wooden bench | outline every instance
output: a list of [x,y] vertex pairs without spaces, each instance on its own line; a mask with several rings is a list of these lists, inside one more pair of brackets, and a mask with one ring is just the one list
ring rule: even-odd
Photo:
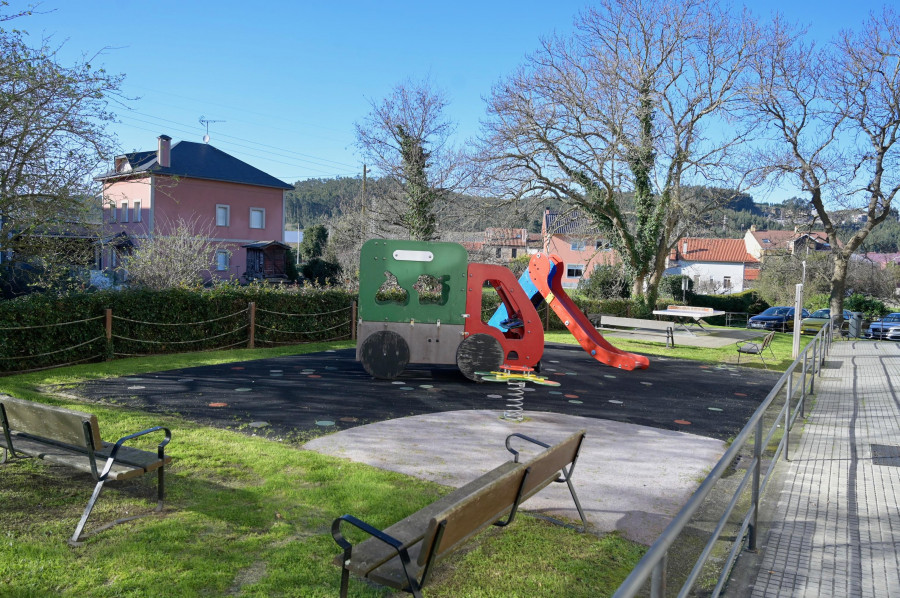
[[[349,572],[380,584],[409,592],[421,598],[421,588],[427,583],[432,566],[466,541],[491,525],[506,526],[512,522],[520,504],[552,482],[566,483],[582,521],[582,532],[588,525],[571,481],[571,476],[586,432],[582,429],[552,447],[538,440],[519,434],[513,434],[506,438],[506,446],[514,458],[382,531],[350,515],[339,517],[332,523],[332,536],[344,552],[334,562],[342,568],[341,597],[347,597]],[[519,463],[519,453],[510,444],[516,438],[533,443],[546,449],[524,463]],[[341,526],[346,523],[372,536],[354,546],[342,535]]]
[[671,322],[667,322],[655,320],[621,317],[604,314],[586,314],[589,320],[597,329],[607,329],[620,328],[638,330],[660,331],[665,333],[666,337],[666,347],[675,347],[674,336],[674,329],[675,325]]
[[[97,484],[69,543],[77,546],[82,539],[122,522],[131,520],[143,515],[118,520],[82,537],[82,531],[106,481],[117,481],[137,477],[156,470],[158,474],[157,503],[155,512],[162,511],[164,496],[164,469],[171,461],[171,457],[165,455],[164,449],[171,439],[171,432],[166,428],[158,426],[122,437],[113,444],[102,441],[96,415],[0,395],[0,423],[3,432],[0,445],[3,450],[1,464],[6,463],[8,457],[29,456],[64,465],[92,475]],[[164,433],[164,439],[158,444],[156,453],[124,446],[127,441],[158,431]]]
[[741,354],[751,354],[759,356],[763,363],[765,368],[767,369],[767,365],[764,359],[763,354],[764,350],[769,349],[774,359],[775,355],[770,346],[775,334],[775,330],[767,334],[761,342],[745,341],[741,341],[737,343],[738,359],[738,365],[740,362]]

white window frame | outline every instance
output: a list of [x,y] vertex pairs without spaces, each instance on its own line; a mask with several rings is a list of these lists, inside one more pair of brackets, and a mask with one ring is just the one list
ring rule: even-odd
[[230,259],[229,252],[225,250],[216,250],[216,271],[220,272],[227,271],[230,266]]
[[121,222],[125,223],[129,222],[128,211],[128,204],[127,200],[121,202]]
[[141,204],[142,204],[141,200],[135,200],[133,203],[133,222],[142,222],[142,209]]
[[570,249],[573,251],[584,251],[586,248],[586,242],[582,240],[576,240],[570,242]]
[[[266,212],[265,208],[250,208],[249,215],[249,227],[252,229],[259,229],[261,230],[266,228]],[[254,226],[254,212],[259,212],[261,221],[261,226]]]
[[723,279],[723,288],[726,290],[730,290],[732,287],[732,283],[731,276],[724,276]]
[[[215,211],[215,218],[216,226],[221,227],[226,227],[230,226],[230,205],[226,204],[216,204]],[[222,210],[224,214],[224,224],[220,222],[220,210]]]

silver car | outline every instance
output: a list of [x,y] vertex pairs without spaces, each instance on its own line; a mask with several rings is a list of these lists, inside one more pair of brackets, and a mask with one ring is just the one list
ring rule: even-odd
[[900,341],[900,313],[891,313],[880,320],[872,322],[864,337],[868,339],[889,340],[893,340]]

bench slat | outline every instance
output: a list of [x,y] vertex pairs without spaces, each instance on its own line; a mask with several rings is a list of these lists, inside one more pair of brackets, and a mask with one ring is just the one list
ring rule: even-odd
[[[49,443],[14,432],[11,435],[14,450],[25,455],[68,466],[87,473],[92,473],[89,457],[86,452],[78,447]],[[124,458],[115,462],[108,476],[108,480],[124,480],[139,476],[171,463],[171,458],[167,455],[164,462],[160,461],[155,453],[127,447],[121,447],[118,454]],[[102,469],[113,445],[107,444],[106,454],[97,453],[97,468]],[[0,447],[7,448],[5,439],[0,435]]]
[[[411,515],[383,530],[387,534],[399,540],[409,547],[422,540],[431,521],[453,505],[511,471],[524,468],[523,466],[512,461],[508,461],[489,472],[451,492]],[[375,538],[370,538],[361,542],[353,548],[349,570],[363,577],[380,565],[396,556],[396,551]],[[335,559],[335,564],[340,566],[344,557],[339,554]]]
[[10,429],[41,437],[50,437],[63,443],[86,448],[90,447],[85,440],[84,423],[89,423],[91,431],[91,441],[95,450],[100,450],[102,446],[97,419],[94,415],[65,408],[22,400],[7,396],[0,396],[0,402],[3,406],[10,425]]

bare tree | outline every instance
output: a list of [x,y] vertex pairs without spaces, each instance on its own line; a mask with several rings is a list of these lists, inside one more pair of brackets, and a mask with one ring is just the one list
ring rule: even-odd
[[[756,79],[748,91],[748,99],[768,125],[770,143],[762,149],[770,173],[776,181],[787,180],[799,186],[808,197],[822,223],[831,247],[830,308],[838,317],[842,312],[850,258],[874,228],[889,216],[892,201],[900,188],[900,150],[900,22],[892,9],[886,7],[880,15],[872,14],[858,31],[845,31],[827,47],[819,48],[806,40],[804,30],[787,25],[777,16],[762,39],[754,68]],[[859,207],[865,221],[848,239],[839,239],[840,223],[834,217],[835,211]]]
[[368,198],[366,208],[374,222],[374,235],[395,236],[404,232],[410,238],[427,241],[437,235],[439,217],[455,193],[462,191],[467,178],[459,152],[449,144],[457,126],[447,117],[445,110],[449,102],[444,92],[435,89],[428,80],[414,81],[408,80],[395,86],[390,95],[379,103],[371,102],[372,111],[356,127],[356,144],[365,159],[383,179],[388,179],[387,191]]
[[130,284],[158,290],[173,288],[197,288],[205,282],[218,280],[213,271],[216,265],[217,252],[228,251],[223,243],[210,241],[214,237],[211,224],[205,228],[201,227],[198,216],[188,220],[180,218],[175,222],[161,222],[157,229],[162,232],[141,241],[131,254],[122,260]]
[[[0,28],[0,263],[9,266],[18,260],[46,265],[53,260],[68,260],[72,257],[55,251],[37,255],[29,254],[42,246],[36,238],[61,234],[73,228],[83,229],[95,220],[99,208],[91,177],[105,162],[113,144],[105,129],[112,116],[108,109],[110,98],[120,98],[121,76],[112,76],[92,65],[89,57],[68,66],[58,61],[57,48],[44,38],[35,48],[30,46],[24,33]],[[13,15],[0,15],[0,23],[27,14],[26,12]]]
[[713,129],[731,121],[731,107],[737,104],[740,80],[754,44],[755,26],[746,16],[734,16],[715,0],[606,0],[580,14],[576,22],[577,33],[571,38],[549,38],[517,73],[495,87],[489,100],[482,158],[497,189],[520,201],[544,201],[550,196],[590,217],[599,232],[605,235],[621,256],[633,284],[633,295],[654,302],[667,255],[688,223],[723,199],[722,195],[694,194],[691,185],[714,184],[723,188],[740,189],[742,176],[734,157],[747,135],[733,127],[724,136]]

